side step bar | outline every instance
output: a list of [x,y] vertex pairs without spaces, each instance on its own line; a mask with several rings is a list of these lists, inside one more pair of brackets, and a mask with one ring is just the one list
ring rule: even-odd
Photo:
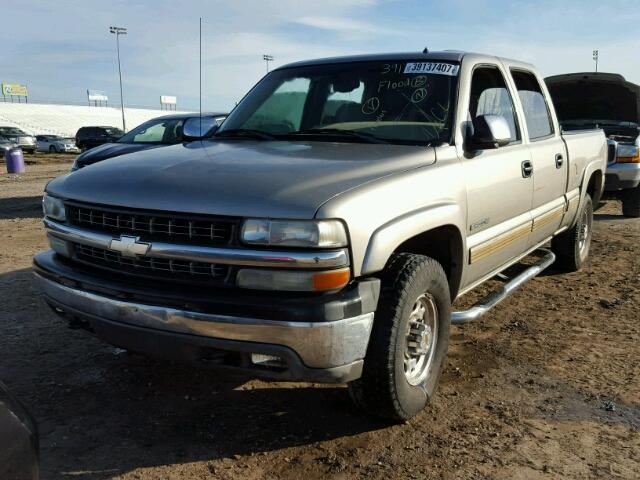
[[485,314],[491,309],[504,300],[523,285],[535,277],[553,263],[556,258],[555,254],[549,250],[545,249],[539,249],[538,251],[544,252],[545,255],[533,265],[509,281],[497,290],[491,293],[467,310],[452,312],[451,319],[451,324],[464,324],[476,320]]

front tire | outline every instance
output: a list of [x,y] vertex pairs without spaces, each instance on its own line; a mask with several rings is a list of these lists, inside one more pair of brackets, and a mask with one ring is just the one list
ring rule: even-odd
[[563,233],[555,237],[552,241],[552,250],[557,255],[556,265],[566,272],[572,272],[580,270],[588,258],[592,234],[593,218],[593,205],[591,197],[587,195],[584,200],[582,207],[578,214],[578,218],[574,227]]
[[636,186],[638,187],[622,190],[622,212],[625,217],[636,218],[640,217],[640,186]]
[[440,264],[432,258],[420,255],[401,253],[391,259],[383,274],[381,294],[361,378],[348,384],[350,395],[357,405],[372,415],[401,422],[409,419],[421,411],[429,402],[435,393],[445,362],[449,339],[451,301],[447,278]]
[[57,153],[57,150],[55,146],[51,145],[49,148],[49,153],[52,154]]

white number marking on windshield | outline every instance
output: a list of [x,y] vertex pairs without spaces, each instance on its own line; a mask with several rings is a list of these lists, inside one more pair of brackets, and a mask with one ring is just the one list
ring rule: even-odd
[[459,65],[455,65],[446,63],[421,62],[419,63],[407,63],[404,70],[404,73],[414,74],[423,73],[428,73],[452,76],[458,76]]

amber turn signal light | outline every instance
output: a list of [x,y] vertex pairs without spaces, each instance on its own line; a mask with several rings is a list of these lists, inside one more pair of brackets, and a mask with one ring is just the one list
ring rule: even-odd
[[619,157],[616,159],[617,163],[640,163],[640,154],[637,155],[632,157]]
[[335,290],[343,287],[350,281],[350,271],[347,267],[343,269],[321,272],[313,275],[313,286],[315,291],[324,291]]

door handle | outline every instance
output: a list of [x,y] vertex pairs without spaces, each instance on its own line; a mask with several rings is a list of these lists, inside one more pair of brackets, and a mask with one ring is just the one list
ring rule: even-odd
[[524,160],[521,165],[522,171],[522,175],[524,178],[531,177],[533,173],[533,165],[531,161],[527,160]]
[[558,169],[562,167],[564,159],[562,154],[556,154],[555,158],[556,168]]

